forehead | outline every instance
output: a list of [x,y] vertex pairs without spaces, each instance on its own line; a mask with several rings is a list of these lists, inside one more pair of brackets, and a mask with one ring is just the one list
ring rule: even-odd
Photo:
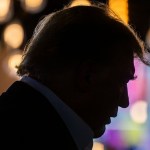
[[112,45],[112,51],[114,51],[112,58],[113,57],[114,57],[113,61],[115,66],[119,69],[123,70],[120,68],[124,67],[124,69],[134,69],[134,47],[132,47],[131,43],[128,43],[128,41],[119,41],[119,44],[116,44]]
[[134,61],[133,57],[132,59],[126,58],[128,59],[123,59],[112,67],[111,72],[112,72],[112,76],[114,76],[114,78],[125,79],[129,80],[134,78],[135,70]]
[[133,48],[128,45],[118,45],[114,47],[117,49],[118,53],[117,53],[115,57],[114,55],[114,63],[112,63],[110,68],[112,73],[115,75],[113,76],[120,77],[126,77],[130,79],[130,78],[134,77],[135,70],[134,61],[134,54],[132,50],[132,49]]

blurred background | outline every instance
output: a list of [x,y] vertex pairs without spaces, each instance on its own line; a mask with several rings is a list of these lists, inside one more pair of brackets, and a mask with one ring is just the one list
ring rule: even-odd
[[[89,5],[94,2],[102,2],[107,4],[123,19],[125,23],[130,23],[144,42],[150,47],[150,0],[71,0],[6,0],[0,0],[0,94],[6,90],[14,81],[19,80],[19,78],[16,74],[15,66],[19,64],[21,60],[22,53],[25,45],[30,38],[36,25],[39,21],[42,18],[49,13],[58,10],[62,8],[69,3],[73,6],[82,4],[85,5]],[[111,124],[107,126],[107,130],[103,136],[97,139],[94,139],[94,145],[93,150],[150,150],[150,106],[149,108],[150,100],[150,67],[147,67],[137,60],[135,60],[136,74],[138,78],[134,81],[129,82],[128,85],[130,101],[130,107],[123,109],[119,109],[119,114],[117,118],[113,119]]]

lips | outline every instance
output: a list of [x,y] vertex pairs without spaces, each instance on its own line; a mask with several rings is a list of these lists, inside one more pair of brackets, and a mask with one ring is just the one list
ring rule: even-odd
[[101,118],[101,121],[100,121],[103,126],[104,124],[104,126],[111,123],[111,118],[115,118],[116,117],[118,112],[118,108],[113,108],[115,109],[109,109],[109,112],[107,109],[107,114],[103,115],[103,118]]
[[118,112],[118,108],[114,109],[114,111],[110,112],[110,117],[116,117]]
[[118,108],[116,109],[114,110],[116,111],[111,112],[109,116],[111,116],[106,120],[106,124],[110,124],[111,122],[111,117],[114,117],[112,118],[117,117]]

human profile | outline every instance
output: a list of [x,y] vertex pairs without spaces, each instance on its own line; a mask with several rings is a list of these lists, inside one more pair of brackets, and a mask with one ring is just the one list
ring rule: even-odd
[[[92,149],[92,139],[102,136],[105,131],[106,127],[111,121],[111,117],[116,117],[118,112],[118,107],[125,108],[129,106],[129,100],[128,96],[127,83],[135,78],[134,58],[138,57],[144,64],[149,65],[149,62],[144,55],[148,52],[143,43],[135,32],[130,26],[125,24],[121,19],[112,16],[111,11],[107,5],[99,3],[99,5],[66,7],[48,15],[38,23],[32,36],[25,48],[22,61],[18,68],[17,74],[22,77],[21,80],[15,82],[0,96],[0,116],[3,128],[1,129],[3,138],[2,143],[7,143],[13,147],[17,147],[23,149],[32,148],[53,149],[57,149],[77,150]],[[56,144],[56,141],[61,143]]]

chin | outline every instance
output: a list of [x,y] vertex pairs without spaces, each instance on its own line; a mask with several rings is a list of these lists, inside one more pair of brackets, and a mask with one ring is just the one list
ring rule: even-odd
[[105,126],[102,127],[97,130],[94,130],[94,138],[98,138],[102,136],[105,132],[106,128]]

